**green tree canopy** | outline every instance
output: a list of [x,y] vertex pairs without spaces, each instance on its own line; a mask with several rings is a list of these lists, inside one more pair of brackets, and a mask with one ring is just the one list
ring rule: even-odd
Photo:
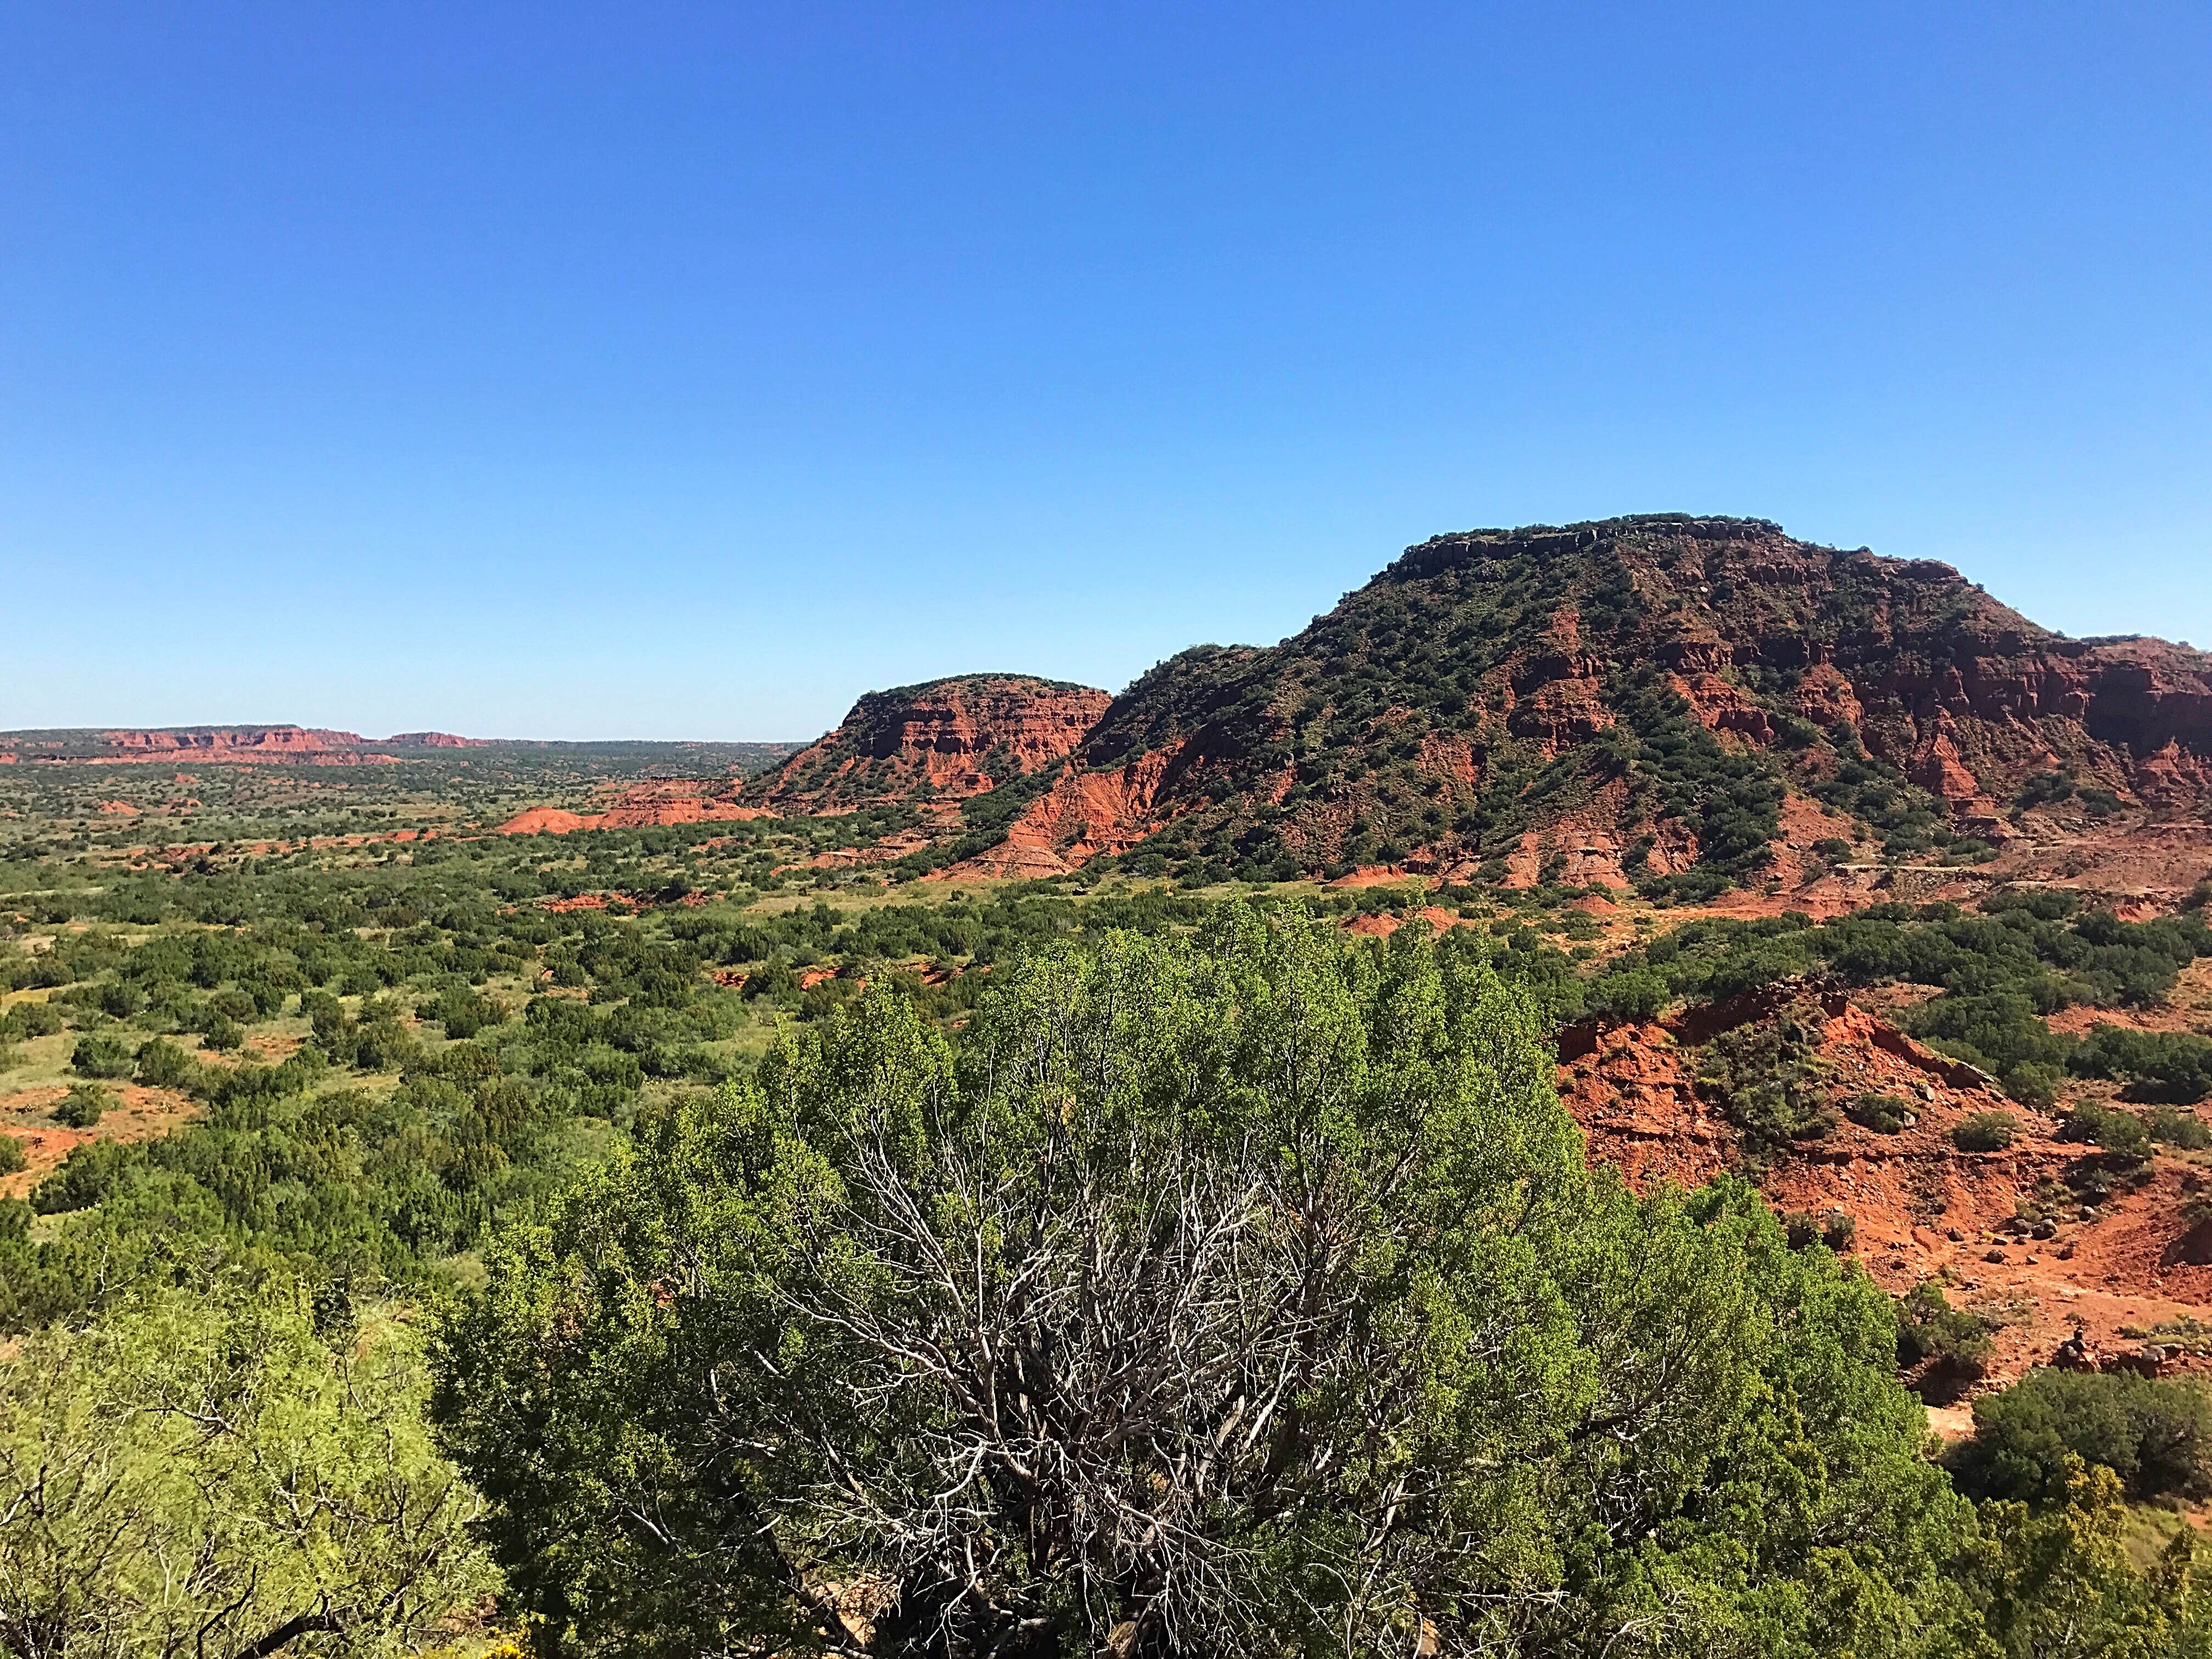
[[1965,1507],[1923,1454],[1920,1411],[1891,1376],[1897,1324],[1887,1298],[1821,1247],[1791,1252],[1765,1208],[1741,1185],[1639,1199],[1585,1168],[1533,1018],[1487,968],[1401,935],[1386,950],[1294,915],[1231,908],[1200,937],[1050,951],[1012,970],[954,1038],[878,989],[783,1046],[755,1079],[641,1126],[637,1143],[489,1249],[489,1283],[445,1328],[434,1408],[450,1449],[486,1495],[492,1547],[551,1651],[683,1656],[743,1646],[911,1653],[1887,1654],[1930,1651],[1955,1623]]
[[164,1290],[112,1310],[95,1326],[47,1328],[0,1367],[0,1652],[24,1659],[129,1655],[197,1659],[261,1659],[278,1651],[379,1655],[407,1652],[441,1617],[473,1606],[497,1581],[466,1528],[478,1504],[430,1443],[421,1406],[427,1384],[416,1336],[385,1311],[319,1335],[301,1291],[289,1285]]

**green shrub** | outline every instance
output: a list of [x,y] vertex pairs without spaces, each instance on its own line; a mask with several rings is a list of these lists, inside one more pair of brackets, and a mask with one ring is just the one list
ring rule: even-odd
[[157,1037],[143,1045],[137,1057],[137,1078],[140,1083],[156,1087],[179,1088],[189,1085],[199,1068],[181,1047],[167,1040]]
[[2168,1106],[2156,1106],[2142,1115],[2142,1121],[2154,1141],[2185,1150],[2202,1150],[2212,1147],[2212,1127],[2191,1112]]
[[2097,1027],[2070,1056],[2069,1067],[2079,1075],[2123,1081],[2126,1097],[2131,1100],[2172,1104],[2191,1104],[2212,1094],[2212,1041],[2187,1033],[2142,1032],[2108,1024]]
[[120,1039],[105,1033],[91,1033],[80,1036],[74,1048],[71,1060],[72,1068],[84,1077],[98,1079],[119,1079],[131,1075],[135,1056]]
[[2021,1133],[2021,1121],[2012,1114],[2000,1110],[1975,1113],[1954,1126],[1951,1133],[1954,1144],[1961,1151],[1973,1152],[2001,1152],[2010,1146]]
[[94,1126],[112,1103],[105,1091],[94,1085],[81,1083],[71,1085],[67,1094],[52,1109],[57,1121],[68,1127],[82,1130]]
[[464,988],[453,988],[417,1006],[417,1018],[439,1021],[449,1039],[469,1040],[486,1028],[499,1024],[507,1017],[507,1011],[492,1000]]
[[2032,1372],[2012,1388],[1974,1403],[1975,1433],[1954,1455],[1952,1467],[1960,1488],[1972,1496],[2055,1505],[2067,1498],[2067,1455],[2111,1468],[2137,1500],[2212,1496],[2212,1397],[2195,1381],[2153,1379],[2130,1373],[2076,1372],[2047,1369]]
[[209,998],[208,1006],[215,1013],[231,1020],[242,1023],[252,1021],[258,1017],[259,1010],[252,995],[241,988],[220,990]]
[[1898,1360],[1905,1369],[1927,1363],[1931,1375],[1953,1386],[1981,1376],[1993,1352],[1989,1333],[1972,1314],[1952,1307],[1940,1285],[1931,1279],[1922,1283],[1899,1302],[1899,1312]]
[[2015,1101],[2033,1109],[2050,1110],[2057,1104],[2063,1073],[2056,1066],[2037,1061],[2021,1061],[2006,1069],[2000,1080],[2006,1093]]
[[1850,1249],[1856,1241],[1856,1219],[1839,1209],[1832,1209],[1817,1218],[1807,1212],[1784,1212],[1780,1217],[1789,1246],[1794,1249],[1807,1249],[1816,1243],[1839,1255]]
[[245,1034],[241,1027],[234,1020],[219,1013],[212,1013],[204,1023],[201,1032],[203,1043],[210,1050],[218,1052],[235,1051],[243,1045]]
[[1822,1139],[1832,1130],[1837,1116],[1826,1095],[1826,1067],[1816,1054],[1821,1036],[1814,1017],[1794,1009],[1771,1020],[1754,1022],[1723,1034],[1708,1045],[1700,1084],[1714,1095],[1723,1115],[1741,1133],[1744,1164],[1756,1172],[1790,1142]]
[[59,1010],[45,1002],[22,1002],[11,1006],[0,1019],[0,1037],[23,1040],[53,1035],[64,1029],[64,1017]]
[[2142,1120],[2134,1115],[2092,1103],[2084,1103],[2073,1108],[2066,1115],[2059,1135],[2062,1139],[2094,1144],[2103,1152],[2122,1160],[2138,1163],[2150,1157],[2153,1147],[2151,1133]]
[[26,1167],[27,1158],[21,1140],[13,1134],[0,1131],[0,1176],[18,1173]]
[[1917,1115],[1910,1103],[1900,1097],[1885,1093],[1866,1093],[1858,1097],[1845,1108],[1845,1115],[1854,1122],[1883,1134],[1896,1134],[1916,1121]]

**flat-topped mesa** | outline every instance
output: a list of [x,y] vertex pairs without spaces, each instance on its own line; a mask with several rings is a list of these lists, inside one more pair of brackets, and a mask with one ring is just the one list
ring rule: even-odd
[[493,740],[465,737],[441,732],[415,732],[394,734],[380,740],[381,746],[396,747],[458,748],[493,746]]
[[763,805],[814,811],[935,799],[956,801],[1055,764],[1079,745],[1111,701],[1103,690],[1025,676],[976,673],[867,694],[858,701],[838,727],[745,789],[745,799]]
[[280,726],[228,728],[204,727],[162,730],[116,730],[100,734],[104,743],[124,750],[162,752],[182,750],[213,755],[228,752],[274,753],[315,753],[363,746],[368,740],[353,732]]
[[1266,650],[1198,649],[1161,665],[1117,698],[1079,753],[1086,774],[1149,766],[1139,849],[1182,866],[1287,876],[1376,865],[1470,877],[1479,867],[1510,868],[1514,879],[1623,880],[1705,872],[1698,879],[1766,878],[1769,843],[1925,849],[1931,834],[2005,839],[2027,802],[2090,797],[2157,812],[2212,802],[2212,654],[2154,640],[2071,641],[2009,610],[1948,564],[1808,544],[1765,520],[1663,514],[1442,536],[1416,546],[1300,633]]

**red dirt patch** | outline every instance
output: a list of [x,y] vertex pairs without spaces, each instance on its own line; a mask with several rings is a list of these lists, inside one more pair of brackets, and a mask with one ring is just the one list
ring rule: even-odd
[[[1826,1138],[1784,1148],[1763,1182],[1763,1196],[1778,1210],[1848,1214],[1856,1227],[1855,1253],[1878,1285],[1895,1295],[1932,1276],[1946,1280],[1951,1298],[1994,1325],[1995,1360],[1981,1388],[1995,1387],[2053,1358],[2079,1329],[2087,1362],[2170,1369],[2212,1364],[2169,1340],[2156,1362],[2142,1359],[2143,1334],[2165,1323],[2193,1320],[2212,1326],[2212,1227],[2192,1221],[2188,1207],[2200,1192],[2212,1195],[2212,1168],[2160,1156],[2146,1183],[2086,1211],[2054,1182],[2092,1149],[2054,1139],[2051,1121],[2004,1098],[1972,1071],[1927,1049],[1864,1008],[1836,998],[1823,1006],[1818,1052],[1836,1106],[1869,1092],[1901,1097],[1918,1117],[1898,1134],[1886,1135],[1843,1119]],[[1568,1030],[1562,1042],[1560,1093],[1588,1136],[1590,1158],[1618,1166],[1635,1186],[1659,1180],[1692,1186],[1735,1163],[1735,1138],[1699,1085],[1688,1038],[1707,1039],[1736,1018],[1768,1018],[1776,1010],[1762,1002],[1708,1016],[1695,1031],[1654,1025]],[[1949,1133],[1968,1114],[2008,1110],[2023,1124],[2020,1139],[2001,1153],[1962,1152]],[[2016,1216],[2034,1200],[2045,1236],[2038,1239]]]
[[27,1198],[40,1180],[57,1168],[76,1146],[93,1139],[145,1140],[165,1134],[196,1116],[198,1109],[189,1098],[175,1091],[127,1084],[106,1085],[112,1105],[90,1130],[74,1130],[46,1123],[24,1123],[20,1119],[44,1115],[69,1091],[66,1085],[42,1085],[0,1097],[0,1130],[21,1142],[26,1155],[26,1169],[0,1180],[0,1197]]

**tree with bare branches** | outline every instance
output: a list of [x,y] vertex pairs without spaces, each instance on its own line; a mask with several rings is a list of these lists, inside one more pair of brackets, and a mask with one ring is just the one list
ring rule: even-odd
[[1532,1015],[1470,951],[1354,944],[1294,913],[1231,908],[1204,939],[1047,952],[1009,975],[955,1042],[882,993],[776,1053],[754,1084],[652,1125],[638,1148],[494,1247],[491,1285],[446,1332],[436,1408],[452,1449],[487,1494],[494,1546],[548,1651],[647,1655],[763,1651],[1048,1656],[1918,1651],[1900,1633],[1941,1626],[1956,1504],[1918,1454],[1917,1412],[1888,1376],[1888,1304],[1822,1249],[1798,1255],[1741,1187],[1640,1200],[1587,1171]]

